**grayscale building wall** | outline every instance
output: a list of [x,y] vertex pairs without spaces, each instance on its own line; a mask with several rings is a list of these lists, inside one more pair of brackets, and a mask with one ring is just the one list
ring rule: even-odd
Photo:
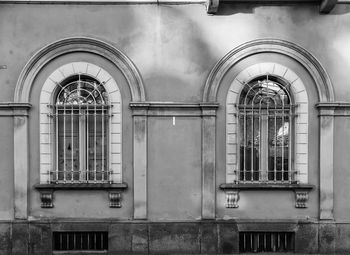
[[[329,14],[319,13],[320,2],[278,3],[274,4],[221,2],[216,13],[208,15],[204,3],[183,3],[169,4],[94,2],[75,3],[65,2],[0,1],[0,163],[0,254],[53,254],[53,231],[108,231],[108,254],[191,254],[239,254],[239,232],[295,232],[294,253],[350,254],[350,175],[349,171],[350,159],[350,88],[347,84],[350,67],[350,4],[336,4]],[[113,186],[78,187],[40,183],[40,94],[47,78],[60,67],[71,62],[91,63],[106,70],[117,83],[121,93],[122,129],[122,184]],[[307,182],[302,185],[251,187],[236,185],[227,181],[226,98],[231,85],[239,74],[252,65],[274,63],[293,71],[304,84],[308,100],[307,160]],[[110,207],[112,202],[121,204],[120,208]],[[239,208],[227,208],[234,204]]]

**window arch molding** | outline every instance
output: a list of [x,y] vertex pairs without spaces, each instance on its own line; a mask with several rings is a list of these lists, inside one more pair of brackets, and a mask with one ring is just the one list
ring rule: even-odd
[[[131,60],[123,53],[110,44],[98,39],[87,37],[71,37],[56,41],[47,45],[42,48],[32,56],[23,68],[17,81],[14,94],[14,103],[23,107],[18,107],[14,121],[14,188],[15,192],[14,205],[14,217],[17,219],[26,219],[28,216],[28,200],[29,148],[29,122],[28,118],[31,105],[31,99],[30,98],[36,78],[46,65],[55,59],[66,54],[79,52],[86,53],[91,53],[101,57],[109,61],[121,71],[125,78],[131,97],[131,102],[145,102],[146,96],[143,81],[139,72]],[[135,176],[143,176],[146,168],[146,164],[138,164],[136,161],[134,168]],[[145,158],[146,152],[145,145],[143,148],[134,153],[134,157],[141,157]],[[144,189],[139,192],[143,196],[140,200],[144,199]],[[143,186],[146,186],[146,181],[144,177],[140,182],[144,182]],[[134,123],[139,120],[134,118]],[[146,144],[145,137],[143,143]]]
[[30,102],[30,94],[34,79],[45,65],[54,59],[65,54],[73,52],[87,52],[96,54],[110,61],[122,71],[127,81],[131,93],[132,101],[138,102],[139,101],[145,101],[146,99],[145,91],[142,78],[139,72],[131,60],[122,52],[106,42],[94,38],[84,37],[72,37],[59,40],[44,47],[35,54],[28,62],[23,69],[20,75],[16,85],[14,97],[14,102],[18,102],[25,103]]
[[[217,104],[219,91],[223,81],[227,82],[224,78],[230,71],[235,66],[243,60],[258,54],[269,53],[280,55],[291,59],[300,64],[310,76],[314,83],[318,104],[315,106],[319,109],[320,129],[320,149],[319,153],[320,179],[320,202],[319,207],[320,215],[320,219],[333,219],[333,143],[334,115],[335,99],[334,90],[330,79],[327,73],[318,60],[310,53],[299,45],[284,40],[268,38],[266,39],[259,39],[247,42],[233,49],[217,62],[210,72],[204,85],[202,97],[203,105]],[[215,215],[215,201],[218,199],[214,193],[216,189],[215,181],[216,175],[216,123],[214,118],[203,118],[203,133],[208,132],[212,134],[209,138],[203,137],[202,144],[203,178],[203,194],[207,194],[203,199],[203,204],[210,209],[211,216]],[[226,206],[235,208],[239,199],[237,188],[236,191],[227,193],[226,200]],[[226,184],[219,186],[226,191],[234,191],[235,187]],[[304,193],[296,193],[297,200],[304,197]]]
[[290,57],[298,62],[306,69],[313,79],[316,85],[318,96],[320,102],[335,102],[334,90],[331,81],[327,73],[317,59],[305,49],[298,45],[284,40],[274,39],[259,39],[257,40],[251,41],[241,45],[226,54],[223,58],[219,60],[211,71],[206,81],[204,88],[202,100],[204,102],[216,102],[217,98],[217,94],[222,80],[223,78],[230,68],[240,61],[250,56],[261,53],[278,53]]

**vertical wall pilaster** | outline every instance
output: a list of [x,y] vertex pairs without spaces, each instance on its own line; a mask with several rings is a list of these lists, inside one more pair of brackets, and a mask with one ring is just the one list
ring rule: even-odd
[[216,138],[215,140],[216,132],[216,110],[219,104],[213,103],[201,103],[202,113],[202,219],[215,219],[216,195],[216,186],[215,177],[216,173],[215,166],[215,154]]
[[333,169],[334,165],[333,158],[334,134],[334,111],[335,107],[331,104],[318,104],[317,107],[319,108],[320,128],[320,220],[334,220],[333,210],[334,206],[333,197],[334,197],[333,190]]
[[130,103],[130,106],[133,110],[133,155],[134,177],[134,219],[147,219],[147,119],[148,103]]
[[31,106],[28,104],[24,104],[22,105],[14,106],[13,110],[14,118],[14,219],[26,219],[28,215],[27,209],[28,207],[28,175],[29,165],[28,130],[29,126],[28,121],[28,110]]

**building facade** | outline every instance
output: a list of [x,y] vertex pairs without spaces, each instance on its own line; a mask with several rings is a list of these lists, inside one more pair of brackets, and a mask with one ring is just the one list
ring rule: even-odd
[[350,88],[347,84],[347,73],[350,68],[350,7],[346,1],[290,1],[286,2],[174,1],[24,1],[0,0],[0,135],[2,143],[0,151],[0,254],[195,254],[280,253],[348,254],[350,249],[349,163]]

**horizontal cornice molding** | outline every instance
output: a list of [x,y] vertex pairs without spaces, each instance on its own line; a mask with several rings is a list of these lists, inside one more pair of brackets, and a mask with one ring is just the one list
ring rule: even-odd
[[7,102],[0,102],[0,109],[29,109],[33,106],[29,103],[23,103]]
[[326,14],[332,11],[336,4],[350,4],[350,0],[100,0],[102,1],[96,0],[0,0],[0,4],[4,3],[5,4],[92,4],[96,5],[113,4],[117,5],[128,4],[139,4],[172,5],[201,4],[205,5],[208,14],[214,14],[218,11],[220,3],[225,4],[229,3],[238,4],[243,4],[250,3],[255,4],[274,5],[278,4],[279,5],[288,4],[286,5],[295,4],[320,4],[320,13]]
[[0,117],[15,116],[28,116],[28,112],[32,106],[30,103],[23,103],[5,102],[0,102]]
[[319,116],[326,116],[345,117],[350,117],[350,102],[321,102],[316,104],[316,108],[320,109],[319,110]]
[[331,108],[335,109],[340,108],[349,108],[350,110],[350,102],[342,102],[338,101],[340,102],[320,102],[316,104],[316,107],[320,109],[324,109]]
[[133,111],[133,115],[136,116],[142,115],[143,116],[152,116],[169,117],[173,117],[177,116],[181,117],[188,117],[195,116],[199,117],[204,115],[207,116],[209,111],[209,114],[215,116],[216,114],[216,110],[219,106],[219,104],[215,102],[215,103],[202,102],[198,103],[186,102],[131,102],[129,106]]

